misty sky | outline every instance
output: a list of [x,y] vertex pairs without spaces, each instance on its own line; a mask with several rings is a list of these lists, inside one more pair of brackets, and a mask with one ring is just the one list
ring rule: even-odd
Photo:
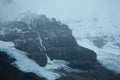
[[87,19],[96,17],[103,18],[108,18],[112,19],[114,18],[115,20],[119,18],[120,18],[119,13],[120,15],[120,1],[118,0],[0,0],[0,15],[5,16],[4,18],[11,17],[9,18],[14,18],[12,17],[16,15],[20,12],[23,12],[30,11],[34,13],[41,14],[45,14],[49,17],[54,17],[61,20],[66,19],[72,19],[79,18],[84,19],[89,18]]
[[19,12],[18,8],[17,8],[16,4],[14,4],[12,0],[0,0],[0,21],[1,19],[5,20],[8,19],[6,20],[15,18],[15,15],[16,17]]

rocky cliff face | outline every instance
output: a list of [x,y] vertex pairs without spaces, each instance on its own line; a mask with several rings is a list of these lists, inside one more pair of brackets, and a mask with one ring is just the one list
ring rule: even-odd
[[[120,80],[120,76],[112,71],[109,70],[101,66],[101,64],[98,64],[97,57],[95,52],[86,48],[82,47],[78,45],[75,39],[72,35],[72,31],[69,29],[67,25],[63,24],[60,22],[55,20],[54,18],[50,20],[46,16],[42,15],[41,16],[33,17],[29,16],[25,16],[18,20],[6,23],[7,24],[0,24],[0,40],[6,41],[10,41],[14,42],[16,48],[22,51],[29,53],[27,56],[32,59],[36,61],[40,66],[45,66],[47,63],[47,57],[49,56],[51,60],[56,59],[64,60],[69,62],[69,64],[67,64],[73,68],[79,68],[80,70],[80,72],[75,72],[69,73],[69,71],[67,72],[63,69],[58,70],[59,73],[64,73],[65,75],[58,79],[56,80]],[[6,55],[5,54],[4,52],[0,52],[0,79],[3,80],[46,80],[44,79],[39,77],[32,73],[26,73],[19,70],[11,65],[11,63],[16,59],[12,59]]]
[[72,31],[69,29],[67,25],[60,23],[62,22],[56,21],[53,17],[51,20],[46,17],[45,15],[40,15],[42,16],[34,17],[30,18],[28,15],[26,18],[26,16],[22,18],[19,20],[7,23],[7,24],[0,30],[4,32],[4,35],[0,35],[0,39],[4,41],[12,41],[15,43],[15,47],[18,49],[29,53],[29,55],[28,56],[38,62],[40,66],[45,66],[47,62],[46,53],[52,60],[55,59],[65,60],[69,62],[70,62],[69,66],[76,66],[74,65],[81,66],[92,66],[97,63],[96,56],[96,54],[92,51],[88,49],[81,47],[78,45],[75,39],[72,35]]

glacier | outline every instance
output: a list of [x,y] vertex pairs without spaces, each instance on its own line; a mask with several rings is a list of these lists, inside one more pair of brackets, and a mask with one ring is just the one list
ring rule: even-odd
[[93,19],[86,20],[78,19],[74,19],[64,20],[63,22],[69,25],[70,29],[73,31],[73,35],[74,35],[76,39],[78,44],[81,46],[88,48],[95,51],[97,54],[97,58],[99,62],[103,64],[104,67],[105,65],[105,67],[118,73],[120,73],[120,59],[119,61],[120,57],[120,29],[119,24],[114,23],[113,21],[109,20],[95,18]]

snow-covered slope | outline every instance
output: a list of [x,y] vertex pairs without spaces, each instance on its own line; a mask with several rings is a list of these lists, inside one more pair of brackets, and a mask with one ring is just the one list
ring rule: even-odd
[[65,75],[61,72],[56,72],[55,70],[63,69],[64,70],[68,72],[77,72],[75,71],[79,72],[79,70],[75,70],[70,68],[67,66],[65,65],[69,63],[68,62],[61,60],[55,60],[51,61],[48,56],[48,63],[45,67],[41,67],[33,60],[27,57],[27,55],[29,55],[28,53],[18,50],[15,48],[14,49],[14,44],[11,42],[5,42],[0,40],[0,51],[8,52],[7,53],[7,55],[11,56],[9,57],[15,58],[16,61],[12,63],[12,64],[18,68],[22,71],[27,72],[32,72],[37,75],[41,77],[43,77],[47,79],[48,80],[57,80],[55,79],[62,77],[60,76]]
[[0,41],[0,50],[3,51],[7,52],[7,54],[13,58],[14,58],[17,60],[12,64],[17,66],[15,67],[17,67],[21,70],[27,72],[32,72],[41,77],[45,77],[47,80],[54,80],[60,77],[60,75],[56,73],[49,71],[41,67],[34,61],[30,59],[25,55],[28,54],[24,52],[16,49],[14,48],[14,44],[11,42],[6,42]]
[[104,20],[100,20],[96,18],[95,19],[89,20],[79,20],[81,19],[73,20],[67,20],[63,22],[67,24],[68,24],[71,29],[73,30],[73,34],[75,37],[78,43],[78,44],[82,46],[93,50],[97,53],[97,57],[100,62],[105,66],[108,68],[117,72],[120,73],[120,59],[119,61],[120,57],[120,26],[116,24],[115,25],[112,21]]

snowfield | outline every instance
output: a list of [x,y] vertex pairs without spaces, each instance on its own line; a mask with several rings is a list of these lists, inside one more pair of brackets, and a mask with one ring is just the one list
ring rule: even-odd
[[119,25],[112,22],[113,21],[104,20],[100,20],[96,18],[97,19],[89,20],[83,20],[79,19],[75,20],[70,20],[62,21],[67,24],[68,24],[72,31],[73,31],[73,35],[74,35],[79,45],[90,49],[95,51],[97,54],[97,58],[99,62],[103,64],[103,65],[109,69],[114,71],[118,73],[120,73],[120,27]]

